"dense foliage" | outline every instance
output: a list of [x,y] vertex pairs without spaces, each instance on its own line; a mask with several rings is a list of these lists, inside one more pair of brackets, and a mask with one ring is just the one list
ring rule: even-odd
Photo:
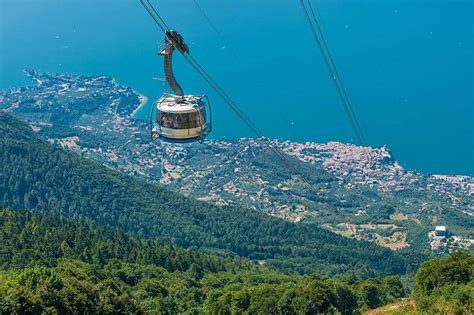
[[417,309],[431,313],[464,314],[474,314],[474,255],[461,252],[457,252],[445,258],[439,259],[434,259],[424,263],[417,272],[416,277],[416,284],[414,290],[414,298],[416,299]]
[[389,315],[414,315],[437,314],[462,315],[469,315],[474,314],[474,256],[466,252],[455,252],[448,256],[433,259],[424,263],[418,270],[416,274],[416,283],[410,299],[405,299],[385,306],[372,311],[371,314],[376,315],[380,314]]
[[404,261],[391,251],[367,242],[360,242],[335,235],[312,224],[294,224],[253,211],[236,207],[219,207],[196,201],[168,191],[157,185],[145,182],[101,166],[71,153],[54,147],[37,136],[29,127],[10,115],[0,112],[0,205],[14,209],[30,209],[36,211],[58,214],[63,217],[89,219],[107,227],[118,228],[125,232],[148,237],[156,237],[166,242],[189,248],[197,248],[229,255],[236,255],[256,260],[264,260],[281,268],[305,273],[317,270],[328,273],[343,273],[349,271],[357,276],[404,273]]
[[240,268],[244,265],[250,269],[251,262],[245,263],[241,260],[231,260],[197,253],[197,252],[163,244],[156,240],[140,239],[129,236],[118,230],[110,230],[87,222],[76,220],[71,221],[59,218],[54,218],[25,211],[17,212],[0,209],[0,268],[6,269],[15,268],[21,268],[38,264],[49,267],[54,266],[59,259],[66,258],[96,264],[101,266],[114,259],[130,263],[158,265],[170,272],[179,271],[184,272],[191,268],[198,268],[200,272],[215,272],[226,271]]
[[287,275],[245,262],[197,254],[193,251],[174,248],[151,241],[129,237],[118,231],[108,230],[91,223],[53,218],[38,214],[0,210],[0,251],[1,255],[0,284],[0,314],[67,313],[87,314],[152,313],[173,314],[187,312],[193,314],[228,314],[232,313],[269,314],[300,314],[329,313],[356,314],[365,309],[379,306],[397,300],[405,294],[399,279],[392,276],[355,282],[349,279],[332,279],[314,274],[310,276]]

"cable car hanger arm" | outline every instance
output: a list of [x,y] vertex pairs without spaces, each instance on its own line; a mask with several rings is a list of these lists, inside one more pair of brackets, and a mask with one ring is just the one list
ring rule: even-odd
[[160,50],[159,54],[164,57],[164,71],[166,80],[168,84],[173,91],[175,95],[183,97],[185,93],[177,81],[174,75],[172,67],[172,59],[174,50],[177,49],[181,54],[189,53],[189,49],[183,38],[177,31],[171,30],[169,28],[161,17],[156,11],[149,1],[150,0],[140,0],[141,4],[147,11],[152,18],[165,35],[164,43],[164,47]]
[[184,96],[184,92],[183,90],[177,81],[174,75],[172,67],[172,58],[175,47],[166,37],[164,43],[164,48],[160,50],[159,55],[162,55],[164,58],[164,72],[166,80],[169,85],[173,91],[175,95],[180,96]]

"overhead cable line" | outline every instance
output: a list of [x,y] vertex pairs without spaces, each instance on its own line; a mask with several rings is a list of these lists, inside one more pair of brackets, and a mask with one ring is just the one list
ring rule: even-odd
[[329,59],[331,65],[340,87],[343,96],[346,101],[347,107],[350,114],[357,130],[358,130],[360,144],[367,147],[367,143],[363,132],[361,128],[358,120],[347,93],[345,88],[343,84],[337,68],[333,59],[321,28],[315,12],[312,5],[311,0],[307,0],[309,5],[310,10],[314,21],[319,33],[321,36],[322,43]]
[[[167,30],[171,30],[169,28],[161,17],[156,11],[149,1],[150,0],[140,0],[140,1],[142,5],[147,11],[152,18],[160,29],[165,34]],[[153,14],[154,11],[157,14]]]
[[231,108],[239,117],[254,133],[257,137],[262,138],[265,145],[290,168],[297,173],[301,173],[291,165],[289,160],[287,156],[279,150],[274,147],[269,141],[270,141],[263,133],[238,106],[200,65],[197,62],[191,55],[184,55],[184,56],[195,70],[196,70],[221,97]]
[[197,0],[193,0],[193,2],[209,25],[220,39],[224,45],[224,47],[229,47],[229,46],[223,35],[215,25],[210,18],[206,13],[200,4],[199,4]]
[[[367,155],[370,167],[374,167],[371,153],[363,132],[343,83],[334,61],[333,59],[323,32],[312,4],[311,5],[311,0],[306,0],[307,4],[306,7],[305,0],[299,0],[300,4],[303,9],[306,18],[310,27],[313,36],[324,60],[341,101],[341,103],[344,109],[359,143],[364,149]],[[388,190],[387,186],[383,181],[379,181],[379,183],[385,196],[387,196]]]
[[[288,168],[301,175],[303,173],[296,169],[289,159],[289,157],[273,146],[268,138],[263,133],[250,119],[217,83],[207,72],[191,55],[188,50],[185,54],[180,51],[187,61],[198,73],[217,93],[229,106],[234,112],[253,132],[257,137],[262,138],[263,142],[267,148],[275,154]],[[166,37],[171,30],[166,24],[149,0],[140,0],[141,3],[158,26],[165,35]]]
[[[312,34],[327,67],[328,71],[335,86],[345,112],[350,122],[352,128],[360,145],[367,147],[367,143],[352,105],[342,81],[336,66],[329,49],[316,14],[311,3],[311,0],[307,0],[307,5],[305,4],[305,0],[300,0],[300,4],[303,9],[306,18],[310,27]],[[369,155],[369,160],[371,160],[370,153],[367,148],[367,154]]]

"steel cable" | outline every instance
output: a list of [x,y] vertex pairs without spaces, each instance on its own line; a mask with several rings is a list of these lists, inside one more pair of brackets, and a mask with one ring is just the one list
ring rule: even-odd
[[[270,141],[263,133],[225,92],[195,59],[189,53],[181,53],[188,62],[198,73],[219,95],[230,107],[234,112],[254,133],[257,137],[261,138],[266,147],[276,155],[290,169],[303,176],[303,173],[296,169],[289,161],[289,157],[273,146],[269,141]],[[140,0],[141,3],[158,26],[166,36],[166,31],[170,31],[170,29],[166,24],[149,0]]]
[[367,148],[367,144],[361,128],[341,79],[325,39],[315,13],[312,7],[310,0],[307,0],[309,9],[306,6],[304,0],[300,0],[300,4],[310,27],[310,29],[326,65],[332,81],[334,84],[341,101],[341,103],[359,143],[365,148],[369,157],[369,163],[371,160],[371,155]]
[[358,132],[360,138],[359,140],[363,146],[367,146],[366,140],[363,132],[361,128],[358,120],[351,103],[345,88],[343,84],[337,68],[331,54],[318,20],[311,3],[311,0],[307,0],[314,20],[322,41],[331,65],[340,87],[342,93],[341,94],[345,100],[346,106]]

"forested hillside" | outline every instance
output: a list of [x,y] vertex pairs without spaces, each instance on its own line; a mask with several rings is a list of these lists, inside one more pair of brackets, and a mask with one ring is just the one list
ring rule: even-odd
[[160,183],[166,189],[217,205],[237,205],[301,224],[312,223],[343,236],[373,242],[391,249],[422,253],[430,247],[426,241],[429,232],[439,225],[449,226],[448,247],[470,247],[474,226],[471,222],[474,211],[469,205],[474,202],[469,190],[474,183],[473,177],[423,174],[403,167],[387,147],[362,147],[347,143],[332,142],[322,143],[268,139],[274,148],[281,150],[286,158],[285,164],[270,151],[262,139],[252,138],[230,139],[208,139],[202,143],[171,144],[161,141],[150,141],[149,123],[132,115],[144,99],[129,87],[117,84],[112,77],[45,73],[26,69],[25,74],[36,84],[16,89],[0,91],[0,107],[31,126],[35,133],[57,146],[76,153],[110,168],[146,180]]
[[51,313],[102,314],[149,313],[174,314],[186,312],[193,314],[225,314],[246,312],[252,314],[307,314],[337,312],[344,314],[356,314],[363,310],[395,301],[406,294],[398,277],[392,276],[355,282],[349,278],[333,279],[315,274],[310,276],[286,275],[245,261],[224,259],[162,245],[155,241],[133,238],[115,230],[111,230],[79,220],[66,220],[24,211],[0,210],[0,314],[28,314]]
[[66,151],[55,148],[37,136],[29,127],[10,115],[0,112],[0,205],[17,210],[26,209],[59,215],[64,217],[89,219],[107,227],[118,228],[125,232],[160,240],[188,248],[197,248],[221,254],[235,255],[265,262],[280,268],[304,273],[318,270],[327,273],[351,273],[357,276],[404,273],[404,262],[395,253],[372,244],[344,238],[310,224],[300,225],[284,221],[253,211],[236,207],[219,207],[196,201],[165,190],[157,185],[148,183],[106,168]]
[[90,222],[76,220],[72,221],[60,218],[55,218],[41,214],[22,211],[18,212],[0,209],[0,241],[1,245],[0,266],[4,269],[14,268],[16,269],[37,264],[49,267],[55,266],[58,260],[63,258],[80,260],[87,263],[94,263],[102,266],[112,259],[120,260],[128,263],[151,264],[160,266],[170,272],[179,271],[183,272],[191,268],[196,268],[202,272],[217,272],[243,268],[248,269],[253,265],[249,262],[245,263],[243,260],[219,258],[215,256],[203,255],[194,251],[163,244],[156,240],[134,238],[118,230],[110,230],[96,225]]
[[387,305],[367,313],[365,315],[413,315],[436,314],[445,314],[468,315],[474,314],[474,257],[472,253],[464,252],[456,252],[447,256],[430,260],[424,263],[418,270],[416,274],[416,283],[411,298]]
[[[36,213],[0,209],[0,314],[77,313],[119,314],[124,313],[152,313],[173,314],[186,312],[193,314],[224,314],[237,313],[264,314],[302,314],[327,313],[356,314],[399,300],[406,295],[399,278],[392,276],[355,281],[348,277],[336,279],[314,274],[308,276],[286,275],[249,262],[236,259],[231,260],[175,248],[153,241],[128,236],[119,231],[107,229],[83,220],[67,220]],[[382,308],[381,314],[471,314],[473,310],[474,292],[474,256],[464,253],[456,253],[448,257],[427,261],[417,272],[413,298],[416,304],[409,300]]]
[[416,301],[418,310],[434,314],[474,314],[474,257],[472,254],[457,252],[448,257],[427,261],[420,267],[416,275],[416,284],[414,290],[414,297]]

